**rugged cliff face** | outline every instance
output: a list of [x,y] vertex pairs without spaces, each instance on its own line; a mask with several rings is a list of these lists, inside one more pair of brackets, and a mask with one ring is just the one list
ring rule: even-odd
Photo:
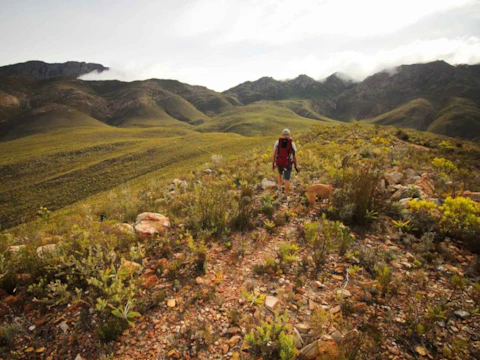
[[28,61],[28,62],[11,65],[0,67],[0,76],[7,77],[32,77],[38,79],[46,79],[54,77],[77,77],[94,71],[101,72],[108,70],[108,68],[100,64],[80,62],[73,61],[62,63],[46,63],[42,61]]

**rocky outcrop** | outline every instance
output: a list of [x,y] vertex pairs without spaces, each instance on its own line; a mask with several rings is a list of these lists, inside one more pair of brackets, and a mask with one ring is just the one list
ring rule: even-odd
[[27,61],[29,62],[15,64],[6,66],[0,67],[0,77],[32,77],[38,79],[46,79],[54,77],[78,77],[90,73],[94,71],[101,72],[108,70],[108,68],[100,64],[71,61],[63,63],[46,63],[42,61]]

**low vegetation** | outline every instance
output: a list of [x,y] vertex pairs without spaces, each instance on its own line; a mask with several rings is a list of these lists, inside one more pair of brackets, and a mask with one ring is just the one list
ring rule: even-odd
[[[474,341],[478,327],[480,267],[473,251],[479,251],[480,206],[463,191],[479,191],[478,146],[464,141],[461,146],[447,146],[456,140],[406,129],[399,136],[398,129],[357,123],[341,125],[319,125],[295,136],[300,168],[292,183],[293,187],[289,203],[273,189],[262,189],[262,178],[275,178],[270,161],[272,139],[246,138],[231,134],[191,134],[153,139],[154,132],[139,129],[105,132],[98,151],[78,143],[94,133],[80,131],[76,142],[61,141],[58,149],[45,147],[30,160],[25,152],[14,158],[15,142],[2,155],[2,168],[17,172],[33,190],[22,195],[35,219],[5,230],[0,235],[0,277],[1,299],[0,349],[3,357],[25,357],[32,352],[69,357],[85,350],[84,357],[117,356],[223,357],[251,359],[290,359],[316,351],[315,357],[359,359],[426,356],[450,359],[476,357],[480,349]],[[139,236],[132,227],[141,212],[155,212],[168,216],[169,228],[149,236]],[[302,191],[311,183],[332,184],[335,189],[332,203],[317,203],[310,212]],[[73,189],[82,194],[68,203],[110,188],[59,212],[45,200],[48,193]],[[82,193],[82,178],[105,179],[98,162],[111,157],[110,187],[87,183]],[[50,183],[57,167],[66,177],[78,173],[77,182]],[[33,183],[35,162],[45,164],[40,183]],[[12,179],[6,179],[3,195],[21,190]],[[7,202],[9,212],[24,211],[22,206]],[[40,143],[56,135],[36,135]],[[44,159],[58,159],[57,165],[45,163]],[[72,159],[61,164],[64,152]],[[175,150],[168,160],[163,157],[170,150]],[[26,145],[28,138],[15,140]],[[41,189],[49,183],[50,192]]]

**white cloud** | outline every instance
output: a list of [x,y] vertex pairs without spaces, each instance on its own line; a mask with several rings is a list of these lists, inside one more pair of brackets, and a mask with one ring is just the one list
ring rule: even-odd
[[[297,41],[302,38],[317,37],[323,35],[336,35],[355,38],[367,36],[384,35],[394,32],[413,24],[430,15],[455,9],[475,2],[477,0],[406,0],[400,1],[370,0],[326,0],[322,1],[314,0],[287,0],[277,1],[269,0],[259,1],[209,0],[211,12],[210,17],[218,21],[228,14],[234,13],[228,24],[223,26],[221,36],[217,39],[218,43],[227,43],[245,41],[251,41],[270,44],[280,44],[292,41]],[[205,18],[197,17],[184,26],[193,30],[204,25]]]
[[334,53],[327,57],[314,54],[302,57],[296,57],[289,60],[280,58],[272,59],[267,55],[259,58],[238,62],[229,62],[222,66],[208,65],[182,65],[165,62],[152,63],[148,64],[133,62],[112,64],[110,71],[99,74],[94,73],[83,76],[84,80],[99,80],[116,79],[125,81],[142,80],[151,78],[174,79],[193,85],[202,85],[218,91],[222,91],[248,80],[255,80],[263,76],[271,76],[277,79],[284,79],[293,78],[303,73],[320,80],[338,71],[345,73],[356,80],[362,80],[366,77],[376,72],[399,65],[443,60],[451,64],[473,64],[480,63],[480,38],[474,37],[450,39],[444,38],[426,41],[419,40],[390,49],[383,49],[372,53],[348,50]]

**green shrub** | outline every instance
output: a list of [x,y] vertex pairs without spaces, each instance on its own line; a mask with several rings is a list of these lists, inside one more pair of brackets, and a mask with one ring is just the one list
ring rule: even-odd
[[260,326],[250,332],[245,338],[250,348],[251,353],[265,360],[275,360],[279,359],[284,360],[295,359],[296,351],[295,349],[293,335],[291,335],[291,326],[288,325],[288,319],[286,313],[282,316],[275,314],[275,318],[267,322],[266,321],[262,321]]
[[340,181],[339,190],[335,192],[334,203],[336,209],[339,217],[345,222],[363,224],[368,222],[367,215],[375,210],[375,200],[378,194],[378,187],[382,172],[377,161],[357,162],[353,165],[349,165],[350,159],[345,159],[345,162]]
[[16,339],[22,329],[16,324],[7,324],[9,325],[0,326],[0,346],[8,346],[12,344],[15,338]]
[[329,221],[324,216],[321,226],[321,230],[326,242],[331,244],[338,249],[339,255],[342,256],[344,255],[354,240],[354,238],[351,234],[349,228],[340,222],[338,221]]
[[261,203],[261,207],[260,211],[264,214],[270,217],[272,216],[274,211],[273,200],[273,196],[269,194],[264,194],[260,199]]
[[116,317],[113,317],[106,320],[98,327],[97,331],[99,336],[102,341],[106,343],[111,342],[117,340],[128,327],[128,323],[124,320]]
[[241,192],[238,201],[238,213],[234,217],[232,221],[233,228],[240,230],[247,230],[253,228],[253,219],[255,215],[254,201],[253,196],[253,187],[245,185],[241,188]]
[[227,191],[226,185],[210,179],[210,182],[195,185],[194,190],[189,194],[190,202],[187,206],[185,215],[187,219],[186,223],[186,227],[191,230],[194,236],[205,230],[216,236],[223,234],[228,226],[236,209],[234,205],[233,197],[231,193]]
[[332,239],[322,236],[321,231],[321,226],[317,221],[312,223],[305,223],[304,228],[306,239],[312,249],[312,256],[314,264],[317,269],[321,267],[324,263],[327,255],[329,251],[333,248]]

